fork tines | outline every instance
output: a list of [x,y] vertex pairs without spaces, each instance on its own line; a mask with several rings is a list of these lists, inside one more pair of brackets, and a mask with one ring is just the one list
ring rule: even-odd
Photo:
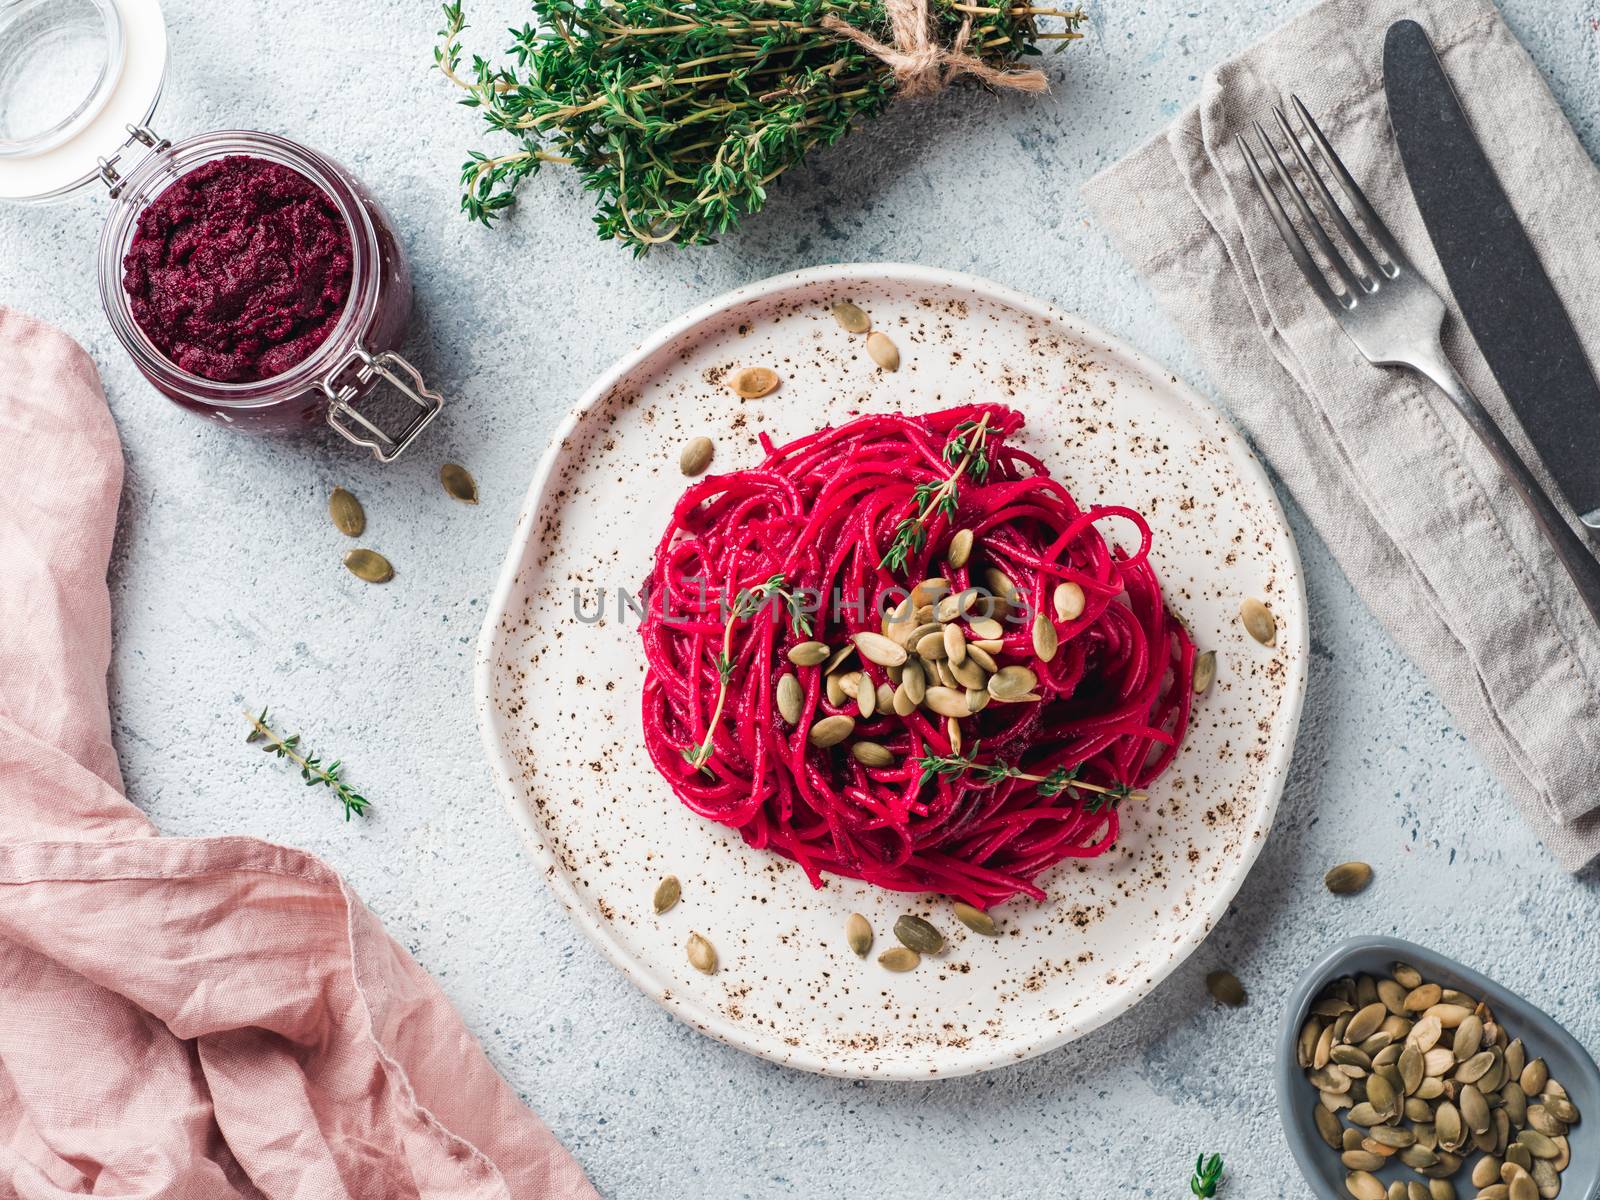
[[1374,294],[1385,279],[1395,279],[1405,261],[1400,249],[1298,96],[1290,96],[1291,106],[1315,152],[1384,258],[1378,258],[1346,216],[1282,108],[1274,106],[1274,118],[1301,172],[1354,260],[1353,265],[1335,245],[1263,123],[1254,122],[1261,149],[1323,260],[1334,273],[1341,288],[1332,287],[1268,178],[1257,150],[1242,133],[1236,138],[1251,175],[1289,251],[1319,297],[1333,310],[1354,310],[1362,294]]

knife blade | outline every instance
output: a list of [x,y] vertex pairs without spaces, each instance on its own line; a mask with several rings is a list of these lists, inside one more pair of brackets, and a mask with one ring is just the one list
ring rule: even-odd
[[1563,495],[1585,525],[1600,530],[1600,388],[1572,322],[1474,131],[1425,29],[1412,19],[1391,24],[1385,39],[1383,76],[1390,122],[1413,195],[1461,314],[1516,416]]

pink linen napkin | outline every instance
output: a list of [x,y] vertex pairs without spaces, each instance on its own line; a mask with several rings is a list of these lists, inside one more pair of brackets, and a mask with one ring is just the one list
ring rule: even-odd
[[231,1197],[520,1200],[599,1200],[579,1166],[498,1076],[443,994],[330,868],[309,854],[247,838],[164,839],[123,795],[106,706],[111,614],[105,579],[122,476],[121,448],[92,363],[74,342],[50,327],[0,306],[0,697],[0,1197],[39,1200],[82,1195],[207,1200]]

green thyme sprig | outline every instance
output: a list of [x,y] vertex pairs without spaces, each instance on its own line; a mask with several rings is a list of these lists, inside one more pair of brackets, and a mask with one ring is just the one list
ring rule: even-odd
[[339,759],[325,766],[319,757],[303,750],[299,733],[283,736],[270,727],[268,710],[264,708],[258,716],[245,709],[245,714],[252,727],[245,740],[247,744],[260,744],[262,749],[297,766],[307,787],[324,786],[332,789],[343,806],[346,822],[354,815],[365,815],[371,802],[343,781],[341,776],[343,765]]
[[722,647],[715,664],[719,679],[718,696],[703,740],[695,746],[682,748],[679,753],[694,770],[702,769],[711,756],[714,744],[714,734],[724,709],[733,671],[732,640],[734,628],[739,621],[753,618],[775,598],[782,601],[787,611],[791,627],[798,636],[808,636],[812,629],[812,622],[798,596],[788,587],[786,577],[779,572],[754,587],[742,589],[735,595],[725,626]]
[[1223,1161],[1220,1155],[1212,1154],[1209,1158],[1202,1152],[1197,1158],[1193,1177],[1190,1182],[1190,1190],[1198,1200],[1211,1200],[1215,1195],[1223,1173]]
[[[831,145],[890,105],[896,86],[892,68],[824,23],[833,16],[885,43],[893,40],[882,0],[697,0],[693,5],[655,0],[531,0],[534,22],[511,31],[504,64],[474,56],[464,65],[466,21],[459,1],[443,5],[444,23],[434,55],[435,66],[464,93],[461,103],[480,111],[488,128],[513,140],[503,154],[472,153],[461,168],[462,209],[471,219],[489,223],[508,207],[518,186],[548,163],[572,165],[596,200],[598,236],[622,241],[641,254],[658,243],[709,243],[765,204],[770,184],[814,149]],[[950,48],[966,30],[965,51],[991,67],[1004,70],[1048,40],[1067,44],[1079,38],[1084,13],[1002,0],[929,0],[929,31],[937,46]],[[1060,22],[1065,29],[1041,32],[1039,18]]]
[[953,521],[958,509],[958,482],[965,473],[979,483],[986,477],[989,467],[988,442],[988,413],[975,422],[963,422],[957,426],[942,451],[943,461],[953,465],[950,473],[944,480],[923,482],[914,489],[911,515],[900,522],[888,549],[879,563],[881,569],[895,571],[903,569],[910,557],[920,552],[926,546],[928,521],[936,514]]
[[985,763],[977,762],[979,743],[975,743],[968,755],[937,755],[925,753],[917,762],[920,769],[919,788],[935,778],[954,778],[970,772],[980,786],[994,786],[1013,778],[1034,782],[1039,795],[1051,797],[1067,792],[1072,793],[1085,792],[1090,794],[1084,811],[1093,814],[1108,806],[1116,807],[1125,799],[1144,800],[1147,795],[1123,785],[1104,786],[1077,779],[1078,769],[1059,767],[1043,776],[1026,772],[1014,765],[997,760]]

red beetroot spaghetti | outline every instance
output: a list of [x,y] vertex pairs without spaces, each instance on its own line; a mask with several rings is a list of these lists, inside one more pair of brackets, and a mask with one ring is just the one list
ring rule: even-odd
[[[1161,774],[1175,754],[1188,722],[1195,651],[1181,623],[1166,610],[1148,555],[1151,533],[1141,515],[1125,507],[1080,508],[1038,459],[1006,443],[1023,425],[1022,414],[998,405],[973,405],[924,416],[868,415],[767,450],[760,466],[698,481],[683,494],[656,552],[642,634],[648,663],[643,700],[644,733],[654,765],[689,809],[797,862],[817,887],[830,872],[895,890],[942,893],[986,909],[1019,893],[1044,899],[1035,878],[1062,859],[1098,856],[1118,837],[1118,807]],[[1096,525],[1113,516],[1136,527],[1141,542],[1131,554],[1108,544]]]

